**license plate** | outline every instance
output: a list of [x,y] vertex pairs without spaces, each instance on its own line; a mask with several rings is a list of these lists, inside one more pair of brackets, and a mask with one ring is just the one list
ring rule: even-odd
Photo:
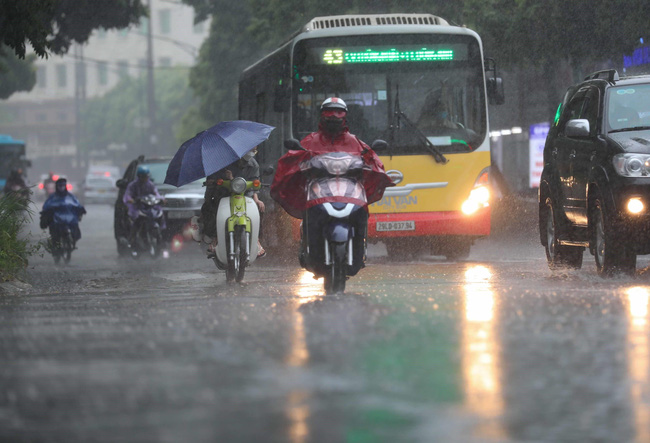
[[188,219],[192,218],[195,214],[194,211],[169,211],[167,214],[167,218],[172,219]]
[[376,227],[376,231],[411,231],[415,230],[415,221],[396,221],[394,222],[377,222]]

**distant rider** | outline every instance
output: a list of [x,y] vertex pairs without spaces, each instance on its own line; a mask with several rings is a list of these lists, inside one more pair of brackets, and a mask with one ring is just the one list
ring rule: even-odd
[[59,178],[55,183],[55,191],[45,202],[40,217],[40,225],[41,229],[49,228],[52,244],[56,245],[59,241],[64,228],[69,227],[71,230],[74,243],[81,238],[81,233],[78,224],[82,217],[86,212],[84,206],[80,204],[77,198],[67,190],[67,180],[64,178]]
[[[123,201],[127,207],[130,223],[129,244],[133,253],[135,254],[135,238],[137,231],[137,220],[139,216],[139,211],[137,203],[137,198],[152,194],[161,200],[165,200],[159,193],[156,186],[150,179],[150,169],[144,165],[139,165],[136,173],[137,177],[127,186],[125,193],[123,197]],[[166,229],[165,217],[163,215],[160,225],[161,232]]]
[[22,168],[16,168],[11,171],[4,188],[4,194],[6,195],[12,192],[20,193],[25,196],[27,196],[29,192],[27,188],[27,185],[23,177],[23,172]]

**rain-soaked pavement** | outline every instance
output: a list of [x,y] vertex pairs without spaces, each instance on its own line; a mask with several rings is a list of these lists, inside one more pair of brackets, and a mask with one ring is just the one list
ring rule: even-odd
[[30,262],[31,291],[0,296],[0,441],[287,442],[650,442],[650,324],[647,319],[650,284],[647,258],[640,258],[637,276],[603,280],[596,276],[593,258],[586,252],[583,270],[552,274],[534,232],[506,232],[476,244],[467,261],[451,262],[428,256],[406,264],[388,261],[380,244],[372,248],[368,266],[348,282],[346,294],[324,297],[321,284],[293,264],[283,265],[269,256],[248,271],[243,285],[230,286],[194,244],[165,260],[118,261],[112,234],[112,212],[109,206],[92,206],[82,224],[83,237],[69,267],[55,268],[49,255]]

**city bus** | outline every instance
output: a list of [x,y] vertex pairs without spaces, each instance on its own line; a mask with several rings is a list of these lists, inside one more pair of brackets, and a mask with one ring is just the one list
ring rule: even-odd
[[[424,252],[454,258],[466,258],[474,241],[490,234],[490,153],[488,119],[488,102],[500,105],[503,101],[503,87],[493,60],[484,58],[481,39],[477,33],[465,27],[450,25],[446,20],[431,14],[376,14],[318,17],[311,20],[301,30],[271,53],[244,70],[239,81],[239,118],[269,124],[277,128],[258,153],[261,166],[273,166],[284,152],[283,141],[289,138],[301,139],[318,128],[319,107],[325,98],[336,95],[348,104],[347,119],[351,132],[370,145],[376,138],[388,141],[388,150],[378,153],[396,186],[386,189],[383,199],[369,206],[369,242],[384,242],[389,256],[397,257]],[[266,223],[277,232],[281,221]]]
[[0,190],[3,189],[10,174],[13,169],[21,168],[24,170],[31,165],[30,161],[26,159],[26,146],[24,141],[12,138],[10,135],[0,134]]

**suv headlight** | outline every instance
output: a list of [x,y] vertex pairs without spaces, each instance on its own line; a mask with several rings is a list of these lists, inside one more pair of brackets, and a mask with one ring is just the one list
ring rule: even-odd
[[626,154],[618,154],[613,157],[613,164],[616,171],[619,175],[627,177],[643,177],[650,176],[650,155],[625,153]]

